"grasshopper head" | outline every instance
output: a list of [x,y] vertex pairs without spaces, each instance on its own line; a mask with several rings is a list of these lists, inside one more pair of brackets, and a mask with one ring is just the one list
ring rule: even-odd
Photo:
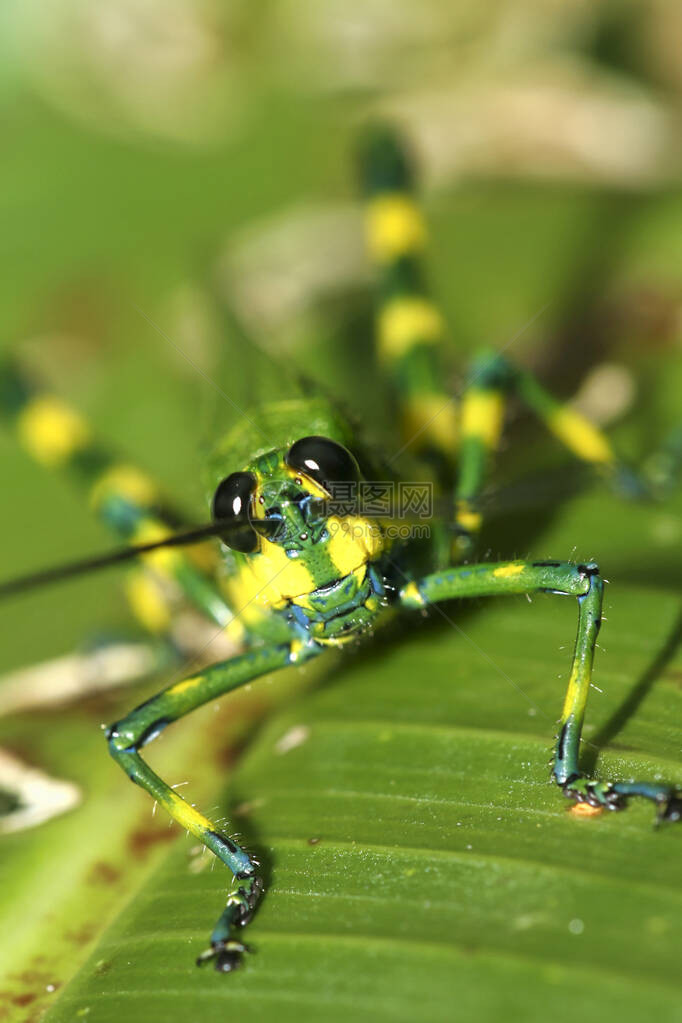
[[358,464],[352,453],[337,441],[321,436],[309,436],[296,441],[286,450],[275,450],[260,456],[243,471],[232,473],[219,484],[213,499],[213,517],[226,525],[222,537],[225,544],[258,565],[259,577],[265,567],[271,568],[281,599],[292,599],[331,583],[359,569],[378,554],[382,544],[377,525],[359,516],[355,508],[358,498],[357,487],[362,478]]

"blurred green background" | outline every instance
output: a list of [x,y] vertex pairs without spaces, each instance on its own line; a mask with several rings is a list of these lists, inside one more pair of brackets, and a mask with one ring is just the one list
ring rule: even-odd
[[[370,117],[391,117],[406,131],[420,165],[431,235],[430,276],[450,325],[453,380],[479,345],[510,345],[509,353],[612,430],[626,456],[641,462],[679,421],[682,374],[682,199],[680,153],[682,11],[675,0],[483,3],[273,0],[269,2],[7,0],[0,13],[2,347],[16,352],[89,416],[98,431],[153,472],[198,522],[205,514],[199,476],[214,379],[242,402],[251,354],[222,332],[206,294],[217,288],[273,357],[304,367],[354,408],[382,444],[394,444],[368,347],[371,303],[351,161],[357,128]],[[87,799],[75,813],[0,843],[3,918],[0,1020],[129,1018],[222,1019],[237,1011],[249,1018],[459,1018],[562,1019],[611,1011],[632,1019],[655,1001],[661,1019],[682,1020],[679,1001],[679,835],[653,835],[645,808],[574,833],[542,772],[553,722],[529,707],[471,645],[435,622],[394,652],[354,657],[348,680],[299,699],[291,724],[347,718],[347,734],[308,744],[277,789],[271,747],[292,713],[257,731],[263,712],[301,689],[301,680],[286,678],[183,725],[161,744],[153,760],[226,809],[258,795],[253,839],[272,852],[273,891],[254,925],[253,942],[264,951],[235,979],[195,973],[191,964],[219,906],[224,881],[215,873],[188,874],[188,844],[150,820],[145,796],[129,789],[107,757],[98,730],[151,688],[0,719],[1,743],[27,761],[82,785]],[[497,518],[485,538],[492,554],[597,557],[621,595],[609,617],[606,702],[593,707],[595,726],[642,770],[681,778],[680,663],[674,659],[682,538],[679,491],[656,506],[625,506],[598,488],[561,505]],[[1,437],[0,576],[107,548],[111,541],[63,481],[41,473],[3,433]],[[2,671],[66,653],[90,634],[128,622],[114,573],[21,599],[2,609]],[[572,641],[572,610],[525,601],[466,614],[466,633],[552,717],[560,699],[558,646]],[[425,733],[391,744],[386,788],[430,789],[435,832],[415,822],[409,802],[384,819],[380,794],[359,792],[381,777],[381,747],[372,778],[351,776],[362,736],[380,716],[421,722]],[[566,457],[518,412],[497,480],[565,465]],[[455,826],[466,820],[467,771],[433,782],[461,750],[483,788],[470,827],[486,848],[484,866],[466,867]],[[411,941],[391,915],[433,849],[445,865],[427,905],[406,900]],[[385,885],[376,899],[359,903],[371,882],[343,842],[378,843],[388,850],[370,869]],[[625,880],[621,889],[580,889],[587,854]],[[306,841],[323,822],[331,849],[316,867]],[[527,751],[533,796],[509,786]],[[568,923],[599,907],[584,935],[558,919],[557,897]],[[223,778],[249,737],[248,754],[228,792]],[[501,878],[502,893],[487,901],[478,871]],[[514,809],[512,831],[498,827],[497,798]],[[440,753],[441,727],[456,720],[463,728]],[[320,898],[287,897],[292,875]],[[545,840],[537,838],[529,803],[543,807]],[[418,671],[428,680],[428,711],[412,686]],[[630,907],[632,884],[654,872]],[[273,808],[291,804],[286,828]],[[333,941],[352,930],[358,948]],[[558,858],[563,873],[542,881]],[[186,898],[175,904],[179,876]],[[428,774],[433,750],[441,768]]]

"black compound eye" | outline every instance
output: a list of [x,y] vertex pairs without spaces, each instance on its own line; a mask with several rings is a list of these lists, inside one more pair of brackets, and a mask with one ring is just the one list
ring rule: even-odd
[[321,436],[311,436],[300,439],[293,444],[286,457],[286,462],[289,467],[308,476],[331,492],[334,483],[359,481],[360,471],[355,457],[341,444]]
[[236,472],[222,480],[215,493],[212,504],[212,516],[214,521],[223,520],[225,529],[221,534],[224,543],[234,550],[243,553],[251,553],[258,548],[258,537],[250,522],[249,513],[252,497],[256,487],[256,478],[251,472]]

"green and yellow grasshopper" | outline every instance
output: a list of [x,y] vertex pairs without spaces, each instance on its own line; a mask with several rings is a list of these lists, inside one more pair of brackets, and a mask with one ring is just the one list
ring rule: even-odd
[[[170,582],[201,615],[241,646],[241,653],[170,685],[106,730],[110,753],[128,775],[231,870],[234,879],[207,949],[197,959],[227,973],[239,965],[246,948],[240,934],[253,915],[263,887],[256,858],[150,769],[140,751],[170,724],[204,704],[276,670],[304,663],[333,647],[356,643],[390,615],[410,614],[449,599],[543,592],[576,597],[578,606],[577,638],[554,757],[553,776],[563,794],[580,805],[618,810],[634,795],[654,801],[661,820],[680,820],[682,794],[669,784],[591,780],[580,771],[579,746],[602,607],[603,583],[597,564],[554,561],[477,562],[473,556],[482,518],[480,498],[490,462],[501,440],[506,398],[516,394],[576,457],[613,480],[634,488],[637,479],[617,459],[607,438],[580,414],[554,400],[531,375],[497,352],[482,354],[471,366],[463,394],[457,401],[445,386],[441,347],[444,323],[424,284],[421,261],[427,230],[413,196],[413,178],[409,156],[389,129],[377,129],[367,134],[362,157],[368,247],[378,274],[377,351],[394,393],[397,417],[396,448],[419,449],[429,469],[423,482],[400,475],[395,463],[376,456],[331,400],[313,388],[244,414],[237,426],[216,441],[205,479],[213,523],[207,528],[178,533],[178,518],[147,474],[100,446],[79,414],[35,385],[14,361],[0,366],[0,409],[26,451],[46,467],[63,470],[86,491],[91,507],[128,546],[124,554],[139,559],[126,584],[131,607],[146,630],[157,637],[171,636],[173,620],[164,589]],[[431,483],[434,472],[454,498],[451,522],[434,519]],[[191,545],[209,534],[221,537],[220,557],[199,556]],[[55,577],[51,573],[3,586],[2,594]]]

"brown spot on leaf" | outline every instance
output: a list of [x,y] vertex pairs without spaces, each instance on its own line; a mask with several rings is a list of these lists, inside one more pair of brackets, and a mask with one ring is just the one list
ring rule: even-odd
[[75,930],[69,931],[64,934],[68,940],[77,945],[86,945],[95,937],[96,931],[95,927],[92,925],[85,924]]
[[146,856],[153,847],[159,844],[173,841],[178,836],[178,830],[169,826],[166,822],[157,824],[159,825],[147,823],[132,830],[129,834],[127,840],[128,847],[131,853],[139,858]]
[[88,883],[99,886],[104,885],[113,885],[120,879],[121,873],[117,868],[104,861],[97,861],[92,867],[87,878]]
[[47,982],[47,974],[43,971],[32,969],[27,969],[16,975],[16,979],[27,985],[35,984],[39,985]]
[[[253,695],[249,701],[243,700],[239,706],[239,717],[241,726],[237,735],[233,735],[231,740],[226,743],[225,738],[225,726],[226,714],[221,710],[209,724],[207,731],[207,739],[215,751],[213,758],[215,764],[221,771],[232,768],[238,761],[243,751],[248,745],[253,730],[264,717],[270,706],[268,702]],[[231,722],[233,727],[235,718],[234,711],[230,708]]]
[[36,999],[37,995],[33,993],[27,992],[26,993],[15,995],[11,997],[12,1004],[23,1007],[32,1003]]

